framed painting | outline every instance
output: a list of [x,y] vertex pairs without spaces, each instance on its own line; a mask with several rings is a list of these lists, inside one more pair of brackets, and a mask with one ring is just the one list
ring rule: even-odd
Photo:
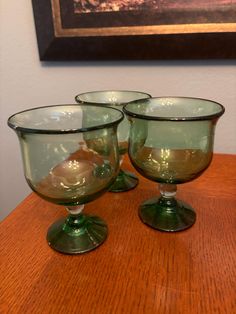
[[162,0],[32,0],[40,60],[124,60],[187,59],[236,59],[236,0],[178,0],[174,1]]

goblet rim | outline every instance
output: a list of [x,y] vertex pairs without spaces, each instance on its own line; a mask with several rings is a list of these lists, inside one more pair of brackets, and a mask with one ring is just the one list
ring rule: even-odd
[[[75,97],[75,101],[80,104],[85,104],[89,105],[98,104],[105,106],[107,106],[111,105],[111,103],[105,102],[87,101],[83,101],[79,99],[79,95],[80,96],[87,94],[103,93],[110,92],[117,92],[130,94],[133,93],[141,94],[147,96],[146,98],[141,98],[144,99],[148,99],[153,97],[150,94],[143,91],[134,90],[112,89],[110,90],[97,90],[85,92],[78,94]],[[116,102],[114,105],[120,106],[128,103],[132,101],[128,101],[126,102]],[[139,100],[138,98],[137,100]]]
[[[124,113],[128,116],[145,120],[164,121],[177,121],[175,122],[181,121],[179,122],[188,121],[195,121],[208,120],[212,120],[218,118],[223,115],[225,111],[225,107],[221,104],[220,103],[210,99],[202,98],[198,97],[176,96],[160,96],[158,97],[153,97],[145,99],[142,99],[131,101],[125,104],[123,108]],[[138,103],[136,104],[146,101],[165,99],[169,99],[168,98],[196,100],[214,103],[215,104],[219,106],[221,110],[218,112],[211,114],[203,115],[192,117],[187,116],[187,117],[182,116],[178,117],[174,117],[168,116],[167,117],[155,116],[145,115],[133,112],[126,108],[131,104],[136,103]]]
[[[86,107],[86,104],[58,104],[56,105],[49,105],[45,106],[35,107],[29,109],[23,110],[13,114],[8,118],[7,123],[9,127],[17,131],[20,131],[26,133],[47,134],[63,134],[82,133],[101,129],[108,128],[114,125],[118,125],[124,118],[124,114],[121,110],[114,108],[109,107],[109,110],[113,110],[118,111],[120,115],[121,116],[113,121],[107,123],[103,123],[99,125],[89,127],[85,127],[68,129],[44,129],[20,126],[13,123],[10,121],[15,117],[23,113],[40,109],[43,109],[59,107],[69,107],[73,106],[76,107],[80,106],[82,107]],[[95,107],[100,107],[99,105],[93,104],[91,104]]]

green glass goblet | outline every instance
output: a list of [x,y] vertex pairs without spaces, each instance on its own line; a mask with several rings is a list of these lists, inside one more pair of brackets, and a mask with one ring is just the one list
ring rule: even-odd
[[64,205],[69,213],[68,217],[55,222],[49,229],[47,235],[47,241],[52,248],[63,253],[73,254],[87,252],[97,247],[106,239],[108,230],[105,222],[100,217],[85,215],[82,211],[85,203],[91,202],[107,191],[117,176],[119,169],[119,158],[117,136],[117,127],[123,118],[124,114],[117,109],[94,106],[75,105],[59,105],[35,108],[17,113],[8,119],[8,125],[16,131],[20,143],[24,168],[24,173],[27,181],[32,190],[42,198],[53,203]]
[[217,120],[224,112],[223,106],[213,101],[195,98],[177,97],[163,97],[131,102],[124,107],[124,111],[128,118],[131,124],[129,145],[129,156],[134,167],[145,177],[160,184],[160,196],[146,201],[139,207],[139,216],[144,223],[156,229],[164,231],[178,231],[186,229],[193,225],[196,219],[196,214],[193,208],[182,201],[175,198],[177,184],[181,184],[192,180],[201,175],[211,162],[213,152],[214,132]]
[[[150,98],[151,96],[146,93],[135,91],[128,91],[110,90],[105,91],[93,91],[80,94],[75,97],[75,100],[79,103],[83,103],[89,105],[94,104],[98,104],[102,106],[107,106],[123,110],[123,106],[127,103],[134,100]],[[116,180],[109,190],[111,192],[122,192],[130,190],[136,187],[138,183],[138,177],[134,173],[124,170],[120,168],[120,170],[116,179]],[[120,160],[120,165],[122,165],[123,160],[124,156],[127,152],[128,146],[129,128],[129,124],[126,118],[118,125],[118,133],[117,131]]]

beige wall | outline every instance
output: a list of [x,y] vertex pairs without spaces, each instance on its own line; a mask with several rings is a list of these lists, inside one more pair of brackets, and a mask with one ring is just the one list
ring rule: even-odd
[[148,92],[154,96],[165,95],[176,95],[202,97],[212,99],[222,103],[226,108],[226,112],[219,122],[216,131],[215,152],[236,153],[236,61],[207,61],[133,62],[110,62],[106,63],[98,62],[52,63],[40,63],[38,56],[31,1],[25,0],[18,1],[0,0],[0,126],[0,182],[1,186],[0,193],[0,218],[6,216],[30,191],[23,176],[18,143],[15,133],[7,127],[6,123],[8,116],[16,112],[27,108],[51,104],[74,102],[74,95],[82,91],[105,89],[134,89]]

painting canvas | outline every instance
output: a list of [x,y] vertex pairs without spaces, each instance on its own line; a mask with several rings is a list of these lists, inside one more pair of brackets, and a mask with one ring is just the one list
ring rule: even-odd
[[172,1],[168,0],[32,0],[40,55],[41,60],[136,60],[159,59],[236,58],[236,0],[195,0],[191,1],[183,0]]

